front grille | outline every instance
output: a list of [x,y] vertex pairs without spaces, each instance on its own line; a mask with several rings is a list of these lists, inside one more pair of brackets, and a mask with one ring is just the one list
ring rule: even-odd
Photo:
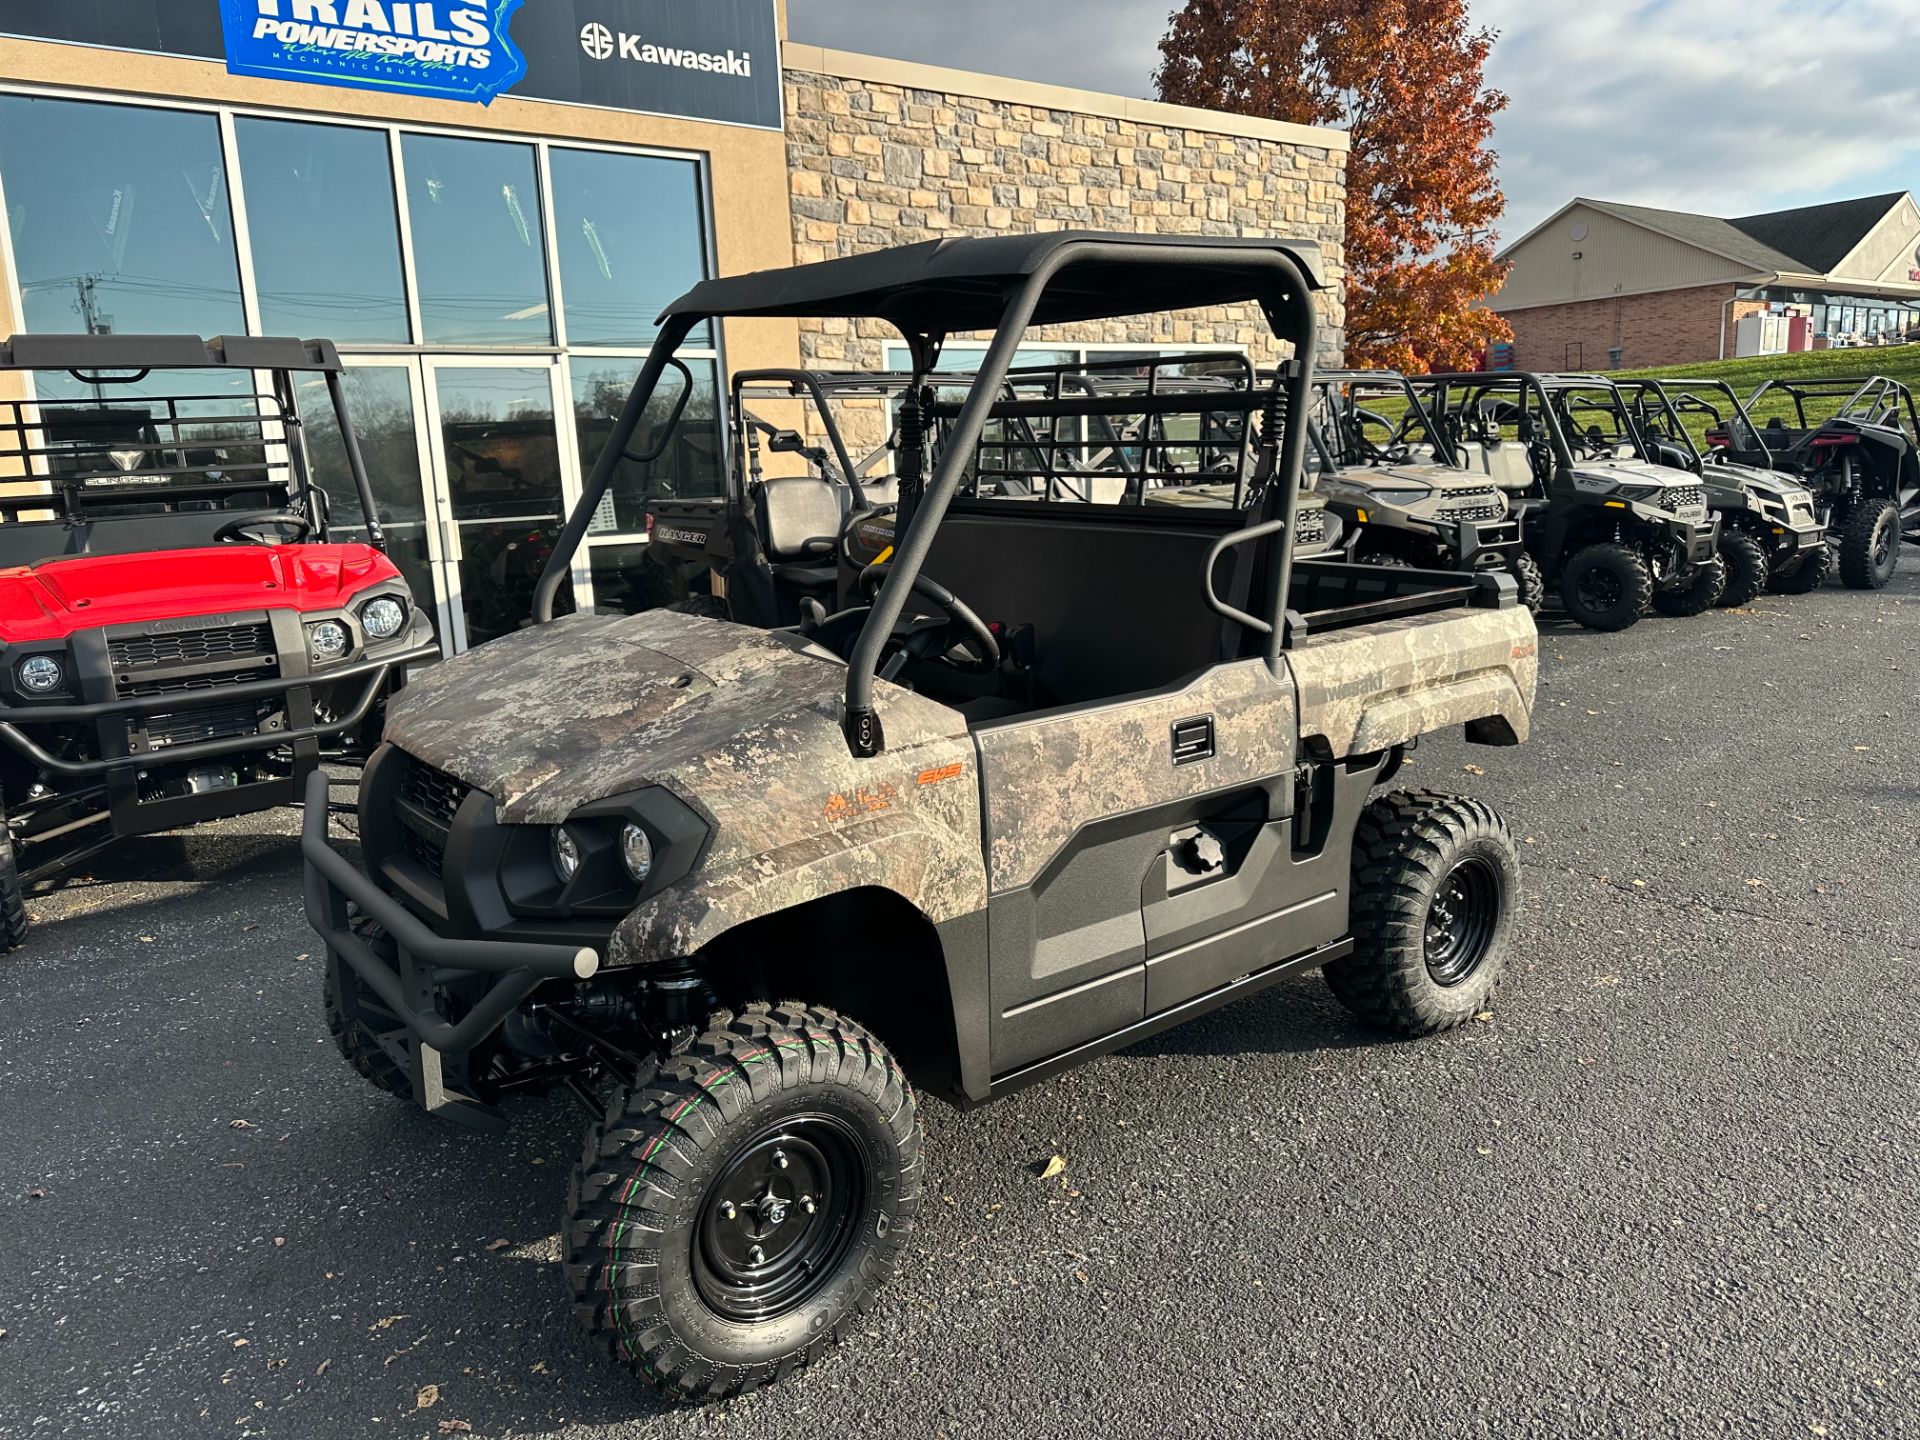
[[1296,527],[1296,544],[1317,544],[1325,542],[1327,535],[1326,521],[1324,512],[1310,511],[1301,513],[1298,517]]
[[1451,507],[1440,512],[1440,519],[1454,523],[1493,521],[1502,518],[1504,510],[1497,502],[1481,504]]
[[256,703],[233,703],[174,713],[160,713],[147,716],[142,727],[151,747],[158,749],[212,740],[259,734],[260,706]]
[[245,671],[226,671],[200,675],[161,678],[120,683],[118,693],[124,698],[208,692],[230,686],[272,678],[276,665]]
[[1694,511],[1703,511],[1706,507],[1706,494],[1703,487],[1674,487],[1665,491],[1664,500],[1667,508],[1672,512],[1678,514]]
[[228,659],[241,659],[272,655],[274,651],[271,628],[266,622],[123,638],[109,641],[110,662],[117,675],[133,671],[201,665]]
[[473,787],[415,757],[407,756],[400,786],[397,809],[407,853],[437,877],[442,874],[445,854],[454,818]]

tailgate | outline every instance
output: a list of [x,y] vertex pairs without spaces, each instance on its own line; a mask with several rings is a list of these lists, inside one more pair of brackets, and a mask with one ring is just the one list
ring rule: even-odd
[[1382,620],[1307,639],[1287,654],[1300,697],[1300,738],[1312,756],[1323,759],[1370,755],[1456,725],[1468,726],[1468,739],[1489,744],[1518,744],[1527,738],[1537,685],[1539,640],[1532,615],[1522,607],[1462,610]]

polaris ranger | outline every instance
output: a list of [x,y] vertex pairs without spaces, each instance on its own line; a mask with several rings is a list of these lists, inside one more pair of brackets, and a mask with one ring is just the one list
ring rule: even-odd
[[[1648,446],[1664,465],[1699,475],[1706,491],[1709,510],[1720,520],[1719,552],[1727,579],[1718,603],[1722,607],[1742,607],[1770,588],[1779,593],[1803,593],[1819,588],[1827,575],[1829,559],[1825,525],[1817,514],[1814,493],[1787,473],[1774,471],[1749,415],[1731,386],[1720,380],[1663,378],[1619,382],[1631,400]],[[1740,449],[1760,460],[1760,464],[1741,464],[1730,460],[1727,447],[1704,444],[1708,433],[1737,438]]]
[[[620,1363],[679,1400],[721,1400],[788,1373],[855,1328],[910,1237],[924,1196],[919,1096],[975,1106],[1313,968],[1363,1020],[1402,1035],[1431,1035],[1482,1010],[1512,947],[1520,877],[1508,828],[1481,802],[1423,791],[1374,796],[1421,734],[1464,726],[1470,741],[1511,746],[1527,737],[1537,675],[1537,633],[1510,579],[1295,561],[1290,544],[1303,465],[1311,368],[1299,361],[1268,387],[1211,402],[1263,420],[1258,464],[1228,504],[1205,508],[962,495],[989,424],[1110,414],[1111,397],[1007,398],[1007,370],[1028,327],[1255,301],[1297,356],[1313,355],[1317,251],[1311,244],[1066,234],[951,240],[702,284],[666,311],[661,337],[540,583],[537,626],[439,666],[398,700],[361,790],[362,869],[332,845],[323,806],[310,807],[304,836],[309,914],[325,943],[325,1012],[344,1056],[371,1084],[457,1123],[498,1131],[511,1092],[566,1084],[591,1116],[560,1230],[567,1282],[585,1326]],[[675,612],[552,618],[572,557],[677,347],[723,318],[885,320],[905,336],[924,387],[949,332],[995,335],[934,466],[918,444],[899,449],[900,519],[890,562],[852,569],[849,608],[776,632]]]
[[[439,656],[429,622],[390,559],[341,390],[341,362],[330,343],[274,339],[33,335],[0,344],[0,370],[20,398],[30,376],[35,396],[0,402],[0,650],[0,952],[19,945],[27,932],[22,888],[52,880],[121,839],[297,801],[323,759],[365,758],[378,738],[381,708],[409,665]],[[360,517],[370,543],[333,543],[331,497],[312,482],[296,401],[296,378],[319,377],[335,409]]]
[[1404,375],[1386,371],[1325,371],[1317,373],[1314,438],[1319,473],[1316,488],[1345,525],[1349,557],[1361,562],[1443,570],[1503,569],[1514,576],[1526,608],[1538,614],[1546,594],[1540,567],[1525,550],[1509,496],[1485,472],[1465,469],[1443,430],[1435,425]]
[[1837,555],[1842,580],[1850,589],[1884,589],[1898,568],[1902,535],[1920,542],[1920,412],[1908,387],[1887,377],[1835,378],[1766,382],[1748,400],[1749,413],[1760,420],[1758,443],[1727,428],[1709,433],[1707,442],[1741,464],[1769,463],[1778,471],[1799,476],[1814,494],[1818,512]]
[[1620,631],[1635,625],[1650,608],[1671,615],[1698,615],[1715,605],[1726,579],[1717,551],[1718,532],[1699,477],[1651,461],[1625,396],[1605,377],[1491,372],[1429,376],[1415,381],[1415,388],[1469,467],[1481,470],[1509,494],[1522,521],[1525,543],[1571,618],[1591,630]]

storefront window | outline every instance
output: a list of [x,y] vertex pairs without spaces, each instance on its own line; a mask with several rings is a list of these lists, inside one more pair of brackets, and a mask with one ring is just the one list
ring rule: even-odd
[[244,334],[246,329],[218,121],[206,114],[9,95],[0,97],[0,160],[27,332]]
[[573,345],[620,347],[650,344],[657,334],[656,318],[666,306],[708,275],[698,166],[689,161],[555,148],[550,155],[568,342]]
[[388,140],[385,133],[332,125],[240,118],[236,130],[263,327],[265,333],[325,337],[340,343],[406,343],[410,337]]
[[402,145],[425,344],[452,346],[544,345],[553,343],[542,211],[533,149],[526,145],[409,134]]
[[[591,530],[594,535],[644,533],[648,498],[705,498],[723,495],[724,442],[719,423],[717,372],[712,361],[686,359],[696,385],[682,418],[660,459],[646,466],[623,461]],[[589,475],[602,454],[636,380],[641,363],[638,359],[601,361],[575,356],[572,362],[575,413],[582,464]],[[635,432],[632,447],[635,453],[647,453],[657,441],[659,427],[668,420],[684,383],[671,370]]]

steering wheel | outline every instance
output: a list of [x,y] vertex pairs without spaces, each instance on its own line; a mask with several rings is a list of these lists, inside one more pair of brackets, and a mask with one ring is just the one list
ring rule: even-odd
[[310,518],[300,513],[288,511],[243,513],[224,523],[213,535],[213,543],[235,543],[243,540],[247,543],[266,545],[275,542],[248,535],[247,532],[256,528],[274,528],[286,534],[287,538],[283,543],[296,543],[312,533],[314,526]]
[[[902,645],[916,660],[937,658],[961,673],[985,675],[997,672],[1003,658],[997,638],[975,612],[946,587],[922,572],[913,579],[913,593],[943,613],[946,624],[908,635]],[[875,563],[863,570],[857,582],[860,590],[872,601],[889,573],[889,566]]]

